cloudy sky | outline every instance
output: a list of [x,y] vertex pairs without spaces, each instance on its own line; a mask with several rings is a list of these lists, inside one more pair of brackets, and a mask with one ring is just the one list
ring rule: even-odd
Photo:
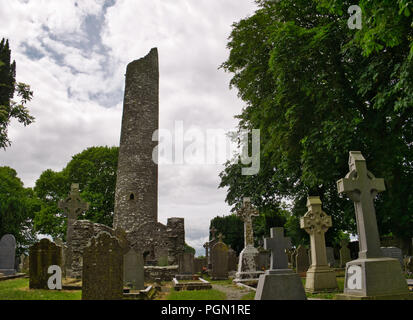
[[[239,114],[243,106],[235,91],[228,88],[230,76],[217,68],[229,55],[226,45],[232,23],[254,13],[256,6],[254,0],[30,0],[0,0],[1,37],[9,38],[13,58],[17,63],[17,81],[29,83],[35,95],[29,106],[37,121],[26,128],[14,121],[8,131],[13,146],[0,153],[0,166],[6,165],[15,168],[26,187],[32,187],[42,172],[47,169],[59,171],[70,161],[72,156],[91,146],[119,146],[125,72],[127,63],[145,56],[154,46],[159,49],[160,77],[160,127],[173,131],[176,121],[183,121],[184,130],[195,129],[205,132],[209,129],[233,130],[237,124],[234,115]],[[210,219],[218,215],[228,215],[231,209],[224,202],[226,191],[218,188],[221,165],[161,165],[159,169],[159,221],[165,224],[168,217],[184,217],[186,226],[186,241],[197,249],[197,254],[203,254],[202,244],[207,240]]]

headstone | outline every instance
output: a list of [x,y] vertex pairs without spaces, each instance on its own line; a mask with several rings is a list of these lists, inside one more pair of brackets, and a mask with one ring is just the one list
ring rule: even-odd
[[400,263],[403,269],[403,256],[402,251],[400,248],[394,247],[381,247],[382,252],[384,257],[394,258],[395,259],[399,260]]
[[260,276],[255,297],[255,300],[306,300],[306,295],[299,275],[288,268],[288,259],[285,251],[290,248],[291,243],[284,237],[284,228],[271,228],[271,238],[264,239],[264,247],[271,252],[271,258],[270,269]]
[[123,277],[124,267],[123,252],[118,240],[106,232],[101,232],[96,237],[92,237],[88,246],[84,249],[83,256],[82,291],[82,300],[121,300],[123,296]]
[[15,266],[15,262],[16,242],[14,235],[7,234],[2,237],[0,241],[0,273],[1,273],[7,276],[16,274]]
[[[307,202],[308,211],[300,220],[300,227],[306,231],[310,235],[311,251],[311,265],[307,271],[306,276],[306,291],[311,293],[336,290],[338,287],[334,270],[330,268],[328,258],[328,251],[325,242],[325,234],[332,225],[332,219],[322,209],[322,204],[320,198],[318,197],[308,197]],[[332,261],[330,261],[334,266],[334,251],[333,254]]]
[[360,249],[358,259],[347,263],[344,287],[344,294],[336,296],[340,299],[400,299],[409,298],[409,293],[406,281],[403,275],[399,261],[396,259],[384,257],[380,247],[380,239],[379,235],[374,204],[374,199],[379,192],[385,191],[385,185],[383,179],[376,178],[372,173],[367,170],[366,162],[360,151],[350,151],[349,166],[350,172],[342,179],[337,182],[337,187],[340,194],[345,193],[354,203],[356,218],[359,243]]
[[253,226],[252,219],[255,217],[259,216],[258,210],[252,207],[251,203],[250,198],[244,198],[242,207],[237,213],[238,217],[240,217],[244,223],[244,248],[241,252],[239,256],[238,270],[235,281],[240,281],[244,279],[257,279],[263,272],[258,269],[258,258],[259,252],[254,246]]
[[411,256],[409,256],[404,258],[404,265],[405,271],[409,273],[413,273],[413,257]]
[[64,262],[63,268],[64,274],[68,277],[72,277],[73,250],[72,247],[74,224],[81,213],[89,209],[89,204],[83,201],[80,196],[79,184],[73,183],[71,186],[71,190],[69,196],[63,201],[59,201],[58,205],[60,209],[64,210],[64,211],[67,216],[67,222],[66,241],[67,247],[65,250],[61,240],[59,244],[64,252],[63,258]]
[[134,249],[130,249],[123,257],[124,265],[124,284],[130,288],[134,290],[142,290],[145,288],[144,283],[144,262],[142,253],[138,252],[137,253]]
[[334,255],[334,248],[330,247],[326,247],[327,261],[328,265],[332,268],[334,268],[336,264],[335,258]]
[[61,248],[49,240],[47,239],[43,239],[29,248],[29,285],[30,289],[43,289],[48,290],[48,279],[50,278],[50,274],[48,272],[49,267],[53,266],[57,266],[61,267],[62,263]]
[[186,253],[181,253],[178,258],[178,265],[179,267],[178,271],[180,275],[190,275],[194,274],[194,254],[185,252]]
[[219,241],[212,247],[211,252],[212,265],[211,274],[211,279],[216,280],[224,280],[228,279],[228,248],[222,241],[222,235],[220,235]]
[[194,268],[195,273],[202,273],[207,266],[207,260],[206,258],[202,258],[198,257],[194,259]]
[[296,250],[296,272],[298,273],[302,273],[307,272],[307,271],[309,267],[308,250],[304,247],[301,245],[300,244]]
[[232,249],[230,245],[229,247],[228,252],[228,270],[231,271],[236,271],[237,269],[238,258],[235,250]]
[[261,250],[259,247],[258,251],[259,251],[257,263],[257,268],[258,270],[263,271],[268,270],[270,266],[270,262],[271,252],[268,251],[262,248]]
[[350,250],[348,247],[349,243],[347,240],[343,239],[340,243],[341,246],[340,251],[340,268],[345,268],[347,262],[351,261],[351,257]]

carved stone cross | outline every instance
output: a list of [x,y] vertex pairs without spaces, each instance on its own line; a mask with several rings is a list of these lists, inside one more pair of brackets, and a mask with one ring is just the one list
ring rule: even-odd
[[239,211],[238,209],[237,215],[243,220],[244,224],[244,247],[250,246],[254,246],[253,228],[252,221],[253,217],[259,216],[259,214],[258,210],[257,210],[251,206],[251,203],[250,198],[244,198],[242,207]]
[[211,236],[211,240],[215,240],[217,229],[214,227],[213,226],[210,230]]
[[374,199],[378,192],[385,191],[384,179],[376,178],[372,173],[367,170],[365,159],[360,151],[350,151],[349,166],[350,171],[345,178],[338,181],[337,184],[339,194],[344,193],[354,202],[360,249],[359,254],[359,258],[375,258],[382,257],[382,252],[380,248],[380,242],[374,204]]
[[300,224],[301,228],[305,230],[310,236],[311,246],[311,257],[312,265],[317,266],[327,266],[327,258],[325,240],[325,233],[332,225],[332,220],[330,216],[323,212],[321,207],[322,203],[319,197],[308,197],[307,202],[307,206],[308,210],[306,214],[300,219]]
[[71,241],[72,229],[73,223],[76,221],[79,214],[89,209],[89,204],[83,201],[80,196],[79,188],[79,184],[71,184],[71,191],[68,197],[63,201],[59,201],[58,206],[59,208],[64,210],[68,217],[67,232],[67,237],[66,241],[69,243]]
[[271,228],[270,232],[272,237],[264,239],[264,248],[271,251],[271,261],[270,268],[271,270],[280,269],[288,269],[288,258],[286,254],[286,250],[290,249],[291,245],[290,238],[284,238],[284,228]]

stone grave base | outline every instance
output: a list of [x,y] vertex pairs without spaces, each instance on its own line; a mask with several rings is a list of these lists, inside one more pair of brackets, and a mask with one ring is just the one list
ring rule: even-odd
[[327,292],[336,290],[338,287],[336,278],[336,274],[335,270],[326,266],[322,267],[310,267],[306,274],[306,284],[305,291],[312,293]]
[[[212,285],[207,281],[201,278],[198,279],[200,280],[193,280],[193,282],[187,282],[189,281],[183,282],[179,282],[179,280],[175,278],[173,280],[173,286],[176,291],[191,290],[205,290],[212,289]],[[184,281],[186,280],[182,280],[180,281]]]
[[178,280],[198,280],[199,278],[199,276],[190,274],[188,275],[189,274],[184,275],[180,274],[182,275],[175,275],[175,278]]
[[149,286],[142,290],[135,290],[123,293],[123,300],[152,300],[155,298],[156,294],[156,288],[153,286]]
[[291,269],[284,269],[280,270],[268,270],[265,274],[260,276],[258,286],[256,291],[255,300],[306,300],[306,295],[302,284],[301,279],[298,274],[294,273]]
[[[345,300],[352,299],[360,300],[373,299],[384,299],[386,300],[411,298],[408,288],[406,280],[403,275],[399,261],[396,259],[382,257],[384,258],[358,259],[347,263],[345,280],[344,293],[337,296],[337,299],[341,299]],[[349,285],[355,286],[349,289]]]
[[3,276],[12,276],[16,274],[16,270],[14,269],[0,269],[0,274],[3,274]]
[[0,281],[12,280],[14,279],[27,277],[26,274],[22,273],[17,273],[17,274],[6,276],[8,275],[1,275],[0,273]]

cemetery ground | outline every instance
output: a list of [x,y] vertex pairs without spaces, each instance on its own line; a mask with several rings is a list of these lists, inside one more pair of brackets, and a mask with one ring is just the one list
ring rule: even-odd
[[[255,295],[255,291],[240,287],[233,283],[231,279],[227,280],[212,280],[207,276],[202,277],[212,284],[212,289],[204,290],[175,291],[173,287],[172,281],[166,281],[162,282],[162,290],[156,294],[155,300],[247,300],[254,300]],[[81,290],[37,290],[29,289],[29,278],[19,278],[11,280],[0,281],[0,300],[81,300]],[[324,299],[329,300],[334,299],[336,295],[343,292],[344,282],[344,275],[343,271],[336,271],[337,277],[338,289],[332,292],[321,293],[313,294],[307,293],[307,298],[312,299]],[[305,277],[301,276],[304,287],[305,285]]]

